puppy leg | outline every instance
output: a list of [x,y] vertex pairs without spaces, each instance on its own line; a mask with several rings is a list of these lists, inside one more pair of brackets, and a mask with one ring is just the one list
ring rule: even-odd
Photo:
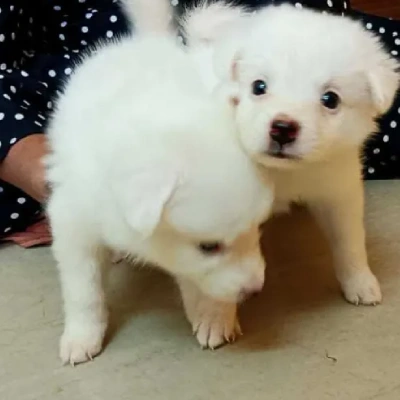
[[88,247],[86,243],[82,243],[79,247],[68,247],[58,243],[57,256],[64,302],[65,320],[65,326],[60,345],[60,357],[64,363],[76,364],[88,361],[100,353],[107,325],[107,313],[104,301],[101,272],[101,255],[97,249]]
[[49,212],[51,219],[54,237],[53,250],[58,266],[64,303],[65,319],[64,331],[60,343],[60,357],[64,363],[76,364],[90,360],[102,350],[102,344],[107,325],[107,313],[104,301],[102,282],[101,264],[104,255],[102,250],[97,246],[95,241],[85,229],[85,222],[77,220],[77,216],[67,217],[64,211],[65,207],[57,210],[54,200],[50,205]]
[[197,339],[203,349],[208,348],[213,350],[221,346],[227,342],[233,342],[237,336],[242,334],[240,326],[237,317],[237,305],[234,303],[228,303],[217,301],[203,294],[194,284],[187,280],[183,279],[179,279],[178,281],[183,301],[185,312],[188,319],[192,326],[193,332]]
[[346,299],[351,303],[356,304],[375,305],[381,302],[382,297],[379,283],[369,267],[368,263],[365,242],[364,217],[364,198],[362,184],[355,180],[352,190],[341,192],[340,187],[331,198],[325,198],[310,205],[311,210],[326,233],[332,247],[336,273]]

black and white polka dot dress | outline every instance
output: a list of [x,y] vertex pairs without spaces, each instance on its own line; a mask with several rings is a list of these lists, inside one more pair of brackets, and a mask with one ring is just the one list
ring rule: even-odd
[[[121,13],[117,0],[0,0],[0,163],[4,159],[12,146],[26,136],[44,131],[47,119],[53,109],[53,101],[60,86],[71,73],[79,54],[88,46],[92,45],[100,39],[111,39],[127,32],[127,24]],[[36,219],[41,210],[40,204],[6,182],[0,181],[0,236],[16,231],[21,231]]]
[[[127,33],[127,24],[122,14],[117,0],[0,0],[0,164],[6,156],[11,147],[26,136],[44,131],[47,119],[52,111],[54,98],[60,86],[71,73],[77,58],[83,50],[97,41],[112,39]],[[394,107],[381,121],[381,132],[367,145],[366,154],[365,177],[372,179],[400,178],[400,95]],[[394,57],[399,57],[400,49],[400,22],[353,12],[347,0],[286,0],[240,0],[236,2],[256,8],[266,5],[287,2],[292,3],[299,7],[311,7],[322,11],[351,16],[363,20],[367,28],[381,35]],[[40,205],[16,188],[0,180],[0,236],[15,231],[21,231],[30,224],[41,210]],[[180,10],[197,0],[171,0],[172,4]]]

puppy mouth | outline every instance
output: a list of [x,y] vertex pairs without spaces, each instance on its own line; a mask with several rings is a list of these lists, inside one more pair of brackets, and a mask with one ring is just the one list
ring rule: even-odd
[[281,147],[277,148],[271,148],[266,151],[265,154],[266,155],[270,157],[282,160],[291,160],[298,161],[302,158],[301,157],[287,152],[284,147]]
[[275,152],[267,151],[266,154],[267,155],[271,157],[279,159],[296,160],[300,160],[300,157],[290,154],[285,153],[282,151]]
[[282,146],[274,142],[273,142],[265,152],[264,154],[268,156],[276,159],[285,160],[293,160],[297,161],[301,159],[301,157],[287,152],[287,148],[286,146]]

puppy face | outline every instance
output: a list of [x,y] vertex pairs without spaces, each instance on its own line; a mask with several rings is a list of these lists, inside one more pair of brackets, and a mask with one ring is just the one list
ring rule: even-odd
[[213,232],[203,233],[199,235],[189,234],[184,231],[179,231],[169,225],[161,226],[152,239],[153,247],[163,258],[163,267],[171,274],[189,279],[197,285],[205,294],[221,301],[240,302],[252,294],[260,292],[263,286],[265,265],[259,246],[259,230],[258,225],[254,224],[245,231],[232,238],[232,232],[225,236]]
[[254,158],[265,165],[286,168],[295,166],[302,162],[310,162],[325,159],[330,152],[340,151],[348,147],[360,146],[375,129],[375,118],[390,107],[398,87],[397,65],[381,47],[377,40],[362,28],[359,24],[345,18],[320,14],[287,6],[268,8],[248,18],[249,22],[247,28],[240,31],[234,39],[226,41],[217,54],[217,68],[225,77],[224,84],[231,87],[229,92],[236,111],[236,121],[239,127],[240,138],[244,148]]
[[[185,177],[179,179],[167,173],[167,167],[159,170],[159,179],[153,197],[147,201],[143,208],[131,204],[134,216],[138,211],[145,219],[131,218],[132,223],[143,228],[147,238],[146,251],[150,259],[174,276],[190,279],[206,294],[221,301],[237,302],[261,290],[264,280],[264,261],[260,251],[259,240],[259,226],[267,217],[272,201],[271,189],[267,189],[262,182],[257,179],[256,171],[241,162],[242,156],[232,158],[228,163],[222,158],[218,167],[209,157],[206,163],[185,167]],[[214,165],[217,169],[213,172],[209,165]],[[148,221],[153,221],[151,228]]]

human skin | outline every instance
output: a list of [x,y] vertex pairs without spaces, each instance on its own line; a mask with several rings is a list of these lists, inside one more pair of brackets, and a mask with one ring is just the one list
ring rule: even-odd
[[43,203],[47,196],[47,191],[45,179],[45,170],[42,159],[47,153],[47,145],[45,135],[41,133],[35,133],[21,140],[12,147],[6,157],[0,165],[0,179],[17,187],[36,200]]

